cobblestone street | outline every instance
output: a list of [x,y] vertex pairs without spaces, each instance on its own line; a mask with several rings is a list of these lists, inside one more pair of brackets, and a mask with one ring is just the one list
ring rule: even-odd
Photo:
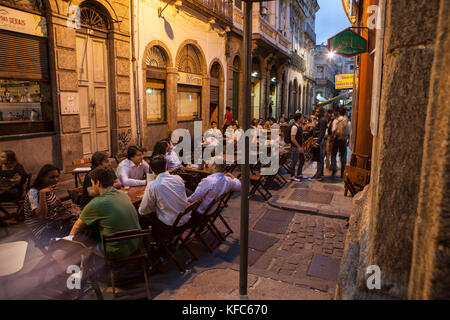
[[[249,299],[333,299],[339,266],[343,252],[347,221],[345,217],[318,215],[315,211],[301,212],[275,208],[255,195],[250,202],[249,264],[248,293]],[[228,207],[223,214],[235,232],[209,256],[201,246],[195,246],[196,252],[200,257],[188,274],[181,275],[171,266],[172,272],[164,271],[164,276],[156,275],[153,279],[155,299],[239,299],[239,237],[240,215],[240,198],[238,194],[229,203]],[[343,193],[342,183],[331,182],[290,182],[283,188],[274,192],[274,197],[281,197],[303,184],[322,185],[319,187],[334,186],[335,193],[330,192],[332,197],[340,197]],[[349,209],[351,205],[351,198],[346,198],[347,202],[340,202],[340,209]],[[171,279],[171,289],[164,288],[164,283]],[[311,168],[305,171],[307,175],[312,175],[315,171]]]

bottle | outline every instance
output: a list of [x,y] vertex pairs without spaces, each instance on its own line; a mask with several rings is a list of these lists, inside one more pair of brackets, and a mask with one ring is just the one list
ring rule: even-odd
[[39,116],[38,112],[34,109],[33,108],[31,112],[30,119],[31,121],[35,121],[39,120]]
[[4,95],[5,99],[5,102],[9,102],[7,103],[11,102],[11,97],[10,93],[6,87],[5,92],[5,97]]
[[33,102],[30,92],[29,93],[28,88],[25,89],[26,102],[30,103]]

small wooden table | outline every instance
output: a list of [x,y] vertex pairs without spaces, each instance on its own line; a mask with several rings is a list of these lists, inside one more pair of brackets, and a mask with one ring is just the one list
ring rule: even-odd
[[144,195],[146,186],[133,186],[135,187],[130,187],[127,191],[124,186],[123,188],[122,186],[121,190],[126,192],[128,195],[131,201],[134,205],[138,204],[141,202]]
[[75,188],[79,187],[78,186],[78,175],[80,174],[84,174],[88,173],[91,169],[90,165],[88,168],[88,165],[90,164],[80,164],[82,165],[77,165],[67,166],[64,171],[64,173],[74,175],[75,183]]
[[189,167],[187,166],[183,166],[182,169],[183,170],[190,173],[193,173],[201,175],[202,177],[210,175],[209,168],[204,168],[202,169]]

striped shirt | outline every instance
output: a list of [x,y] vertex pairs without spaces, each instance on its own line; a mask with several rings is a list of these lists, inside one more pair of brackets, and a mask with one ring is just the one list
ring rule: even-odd
[[57,214],[60,204],[55,194],[51,192],[46,194],[46,199],[47,203],[48,213],[47,217],[43,219],[38,218],[33,211],[38,208],[39,204],[39,190],[32,188],[27,192],[25,199],[24,206],[25,223],[30,229],[34,237],[38,240],[45,236],[44,232],[47,226],[48,222],[55,218]]

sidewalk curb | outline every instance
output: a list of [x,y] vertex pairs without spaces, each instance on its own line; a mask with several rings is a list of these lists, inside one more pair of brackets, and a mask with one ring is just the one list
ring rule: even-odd
[[[321,212],[317,209],[318,210],[297,209],[295,208],[278,205],[274,202],[279,198],[279,195],[276,195],[272,197],[272,199],[266,202],[271,206],[271,207],[283,210],[299,212],[299,213],[308,214],[316,216],[319,216],[331,218],[335,218],[343,220],[349,220],[349,217],[347,217],[340,215],[329,214],[327,213]],[[275,201],[272,200],[275,198]]]

